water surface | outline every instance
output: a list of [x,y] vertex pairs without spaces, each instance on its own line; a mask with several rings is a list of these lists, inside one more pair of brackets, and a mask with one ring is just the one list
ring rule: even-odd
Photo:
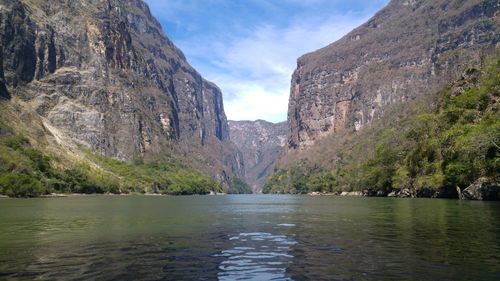
[[155,197],[133,196],[103,196],[20,200],[0,199],[0,279],[15,280],[90,280],[369,280],[500,280],[500,202],[466,202],[455,200],[290,196],[268,195],[229,196]]

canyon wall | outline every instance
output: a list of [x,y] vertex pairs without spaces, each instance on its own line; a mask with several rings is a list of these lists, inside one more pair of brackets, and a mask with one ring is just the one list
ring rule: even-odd
[[354,30],[338,41],[322,49],[305,55],[298,59],[297,68],[293,75],[289,103],[288,119],[290,128],[287,149],[293,150],[306,148],[325,136],[345,131],[357,131],[383,114],[386,107],[396,102],[406,102],[439,89],[461,73],[466,66],[479,64],[485,55],[498,51],[500,39],[500,4],[496,1],[484,0],[454,1],[442,0],[392,0],[387,6],[367,22]]
[[237,159],[236,149],[229,140],[229,129],[224,111],[222,95],[218,87],[207,81],[188,64],[183,54],[165,35],[159,23],[151,14],[147,5],[142,0],[70,0],[33,1],[29,0],[2,0],[0,4],[0,94],[5,97],[15,96],[28,103],[39,114],[53,134],[62,134],[68,140],[101,155],[127,161],[138,158],[153,159],[169,154],[179,155],[216,178],[222,183],[227,182],[230,175],[240,173],[241,160]]

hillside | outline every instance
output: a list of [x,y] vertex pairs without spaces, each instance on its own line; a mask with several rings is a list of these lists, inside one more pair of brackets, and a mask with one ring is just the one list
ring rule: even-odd
[[[223,106],[222,95],[217,86],[203,79],[187,62],[183,54],[166,36],[157,20],[153,18],[147,5],[142,0],[110,1],[85,0],[79,1],[52,1],[9,0],[0,2],[0,95],[6,100],[2,102],[3,114],[13,115],[3,126],[13,135],[34,140],[33,145],[41,139],[46,139],[54,150],[77,150],[79,155],[93,154],[104,159],[114,159],[129,166],[136,161],[147,163],[170,163],[172,159],[177,159],[185,165],[211,176],[217,183],[229,187],[233,177],[243,175],[235,148],[229,140],[229,130]],[[30,130],[37,125],[41,130]]]

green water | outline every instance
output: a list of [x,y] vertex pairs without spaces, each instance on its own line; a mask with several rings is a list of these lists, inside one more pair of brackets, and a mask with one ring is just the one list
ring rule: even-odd
[[16,200],[12,199],[0,199],[0,279],[13,280],[205,280],[483,280],[500,280],[500,202],[467,202],[455,200],[330,197],[258,195],[236,196],[155,197],[109,196]]

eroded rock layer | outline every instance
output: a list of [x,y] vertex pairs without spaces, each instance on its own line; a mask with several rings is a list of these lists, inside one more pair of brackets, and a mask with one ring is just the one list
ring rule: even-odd
[[223,107],[222,96],[217,86],[205,80],[187,63],[183,54],[165,35],[159,23],[151,14],[147,5],[142,0],[70,0],[33,1],[29,0],[1,0],[0,5],[0,95],[7,97],[15,95],[30,103],[34,110],[42,117],[54,134],[62,134],[78,144],[102,155],[128,161],[137,158],[153,158],[164,153],[183,153],[193,163],[224,182],[233,172],[238,173],[238,161],[234,148],[229,141],[229,130]]
[[322,137],[345,130],[356,131],[383,114],[385,108],[392,103],[411,100],[420,95],[431,93],[445,85],[455,77],[468,65],[476,65],[487,54],[499,49],[500,37],[500,4],[496,1],[484,0],[454,1],[442,0],[392,0],[387,7],[376,14],[373,18],[338,41],[318,51],[304,55],[298,60],[297,67],[292,79],[288,118],[290,128],[288,144],[288,149],[299,149],[309,146]]

